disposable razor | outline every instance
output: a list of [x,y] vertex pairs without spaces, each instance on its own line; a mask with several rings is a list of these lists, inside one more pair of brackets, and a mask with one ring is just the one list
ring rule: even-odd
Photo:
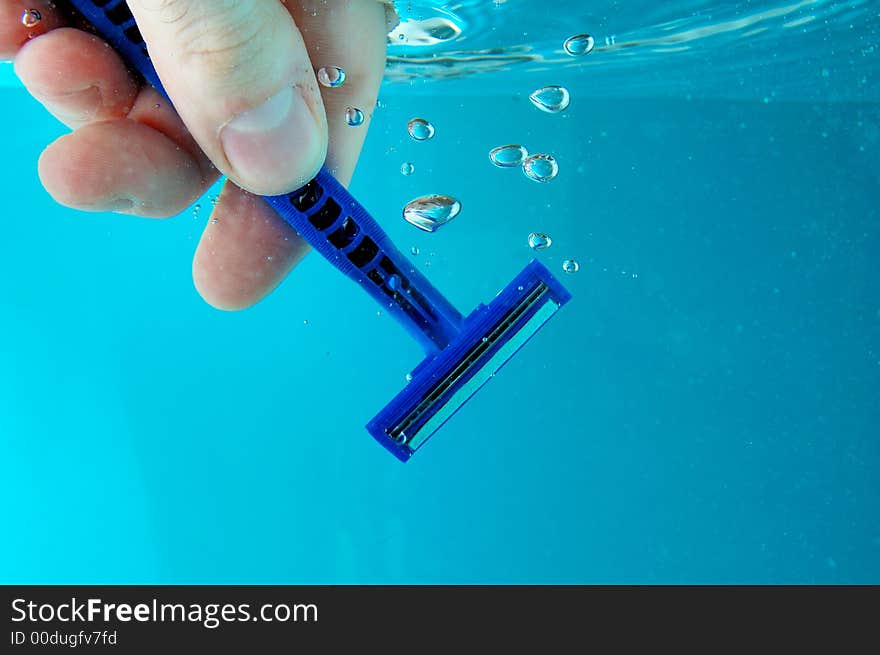
[[[407,384],[366,426],[371,436],[404,463],[544,325],[572,296],[538,260],[531,261],[488,305],[482,304],[464,318],[395,246],[373,218],[325,167],[307,185],[289,194],[265,197],[265,201],[308,243],[338,269],[369,293],[423,348],[427,356],[407,377]],[[125,0],[67,0],[119,54],[170,102],[152,63],[146,46]]]

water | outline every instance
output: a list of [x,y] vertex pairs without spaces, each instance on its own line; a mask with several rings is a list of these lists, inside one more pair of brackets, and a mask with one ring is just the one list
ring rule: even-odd
[[[362,427],[404,384],[422,354],[386,312],[313,253],[262,303],[243,313],[221,313],[203,304],[191,283],[191,257],[202,228],[189,207],[178,219],[152,221],[62,209],[42,192],[35,169],[41,148],[66,131],[15,84],[8,67],[2,67],[4,236],[0,243],[0,495],[6,524],[0,578],[3,582],[328,583],[438,582],[803,583],[880,582],[880,401],[880,226],[877,208],[880,156],[876,2],[563,2],[551,13],[542,2],[439,2],[461,23],[459,36],[427,46],[392,45],[388,76],[351,189],[401,247],[462,312],[489,300],[535,255],[560,277],[575,298],[405,466],[369,439]],[[562,172],[547,185],[493,166],[486,153],[509,142],[554,155]],[[408,200],[440,191],[460,200],[465,211],[434,234],[417,230],[400,217]],[[564,114],[539,113],[527,98],[534,88],[564,84],[573,100]],[[414,115],[443,127],[430,142],[415,143],[404,128]],[[594,52],[574,58],[562,49],[565,38],[583,31],[595,35]],[[524,237],[537,229],[553,236],[553,248],[535,254]],[[577,275],[565,275],[561,262],[572,257],[581,264]],[[413,161],[419,174],[401,176],[400,162]]]

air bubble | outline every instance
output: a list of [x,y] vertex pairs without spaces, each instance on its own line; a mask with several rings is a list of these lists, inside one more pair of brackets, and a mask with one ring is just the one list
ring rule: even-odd
[[548,249],[552,244],[552,240],[550,236],[546,234],[534,232],[528,236],[528,241],[529,247],[536,251],[540,251]]
[[362,110],[358,109],[359,108],[348,106],[345,113],[346,122],[351,126],[361,126],[365,121],[365,116]]
[[440,195],[430,195],[417,198],[408,203],[403,210],[403,218],[415,227],[428,232],[434,232],[441,226],[450,221],[460,213],[461,205],[459,201],[452,197]]
[[346,80],[346,73],[342,68],[334,66],[320,68],[317,73],[317,79],[322,86],[329,88],[337,88],[342,86]]
[[566,259],[562,264],[563,271],[569,274],[573,274],[579,271],[580,266],[576,260],[572,259]]
[[425,119],[421,118],[413,118],[408,122],[407,129],[410,136],[415,140],[420,141],[424,141],[432,139],[435,134],[435,129],[433,125]]
[[579,56],[589,54],[594,49],[595,41],[592,35],[585,33],[569,37],[564,43],[563,46],[567,54],[574,56]]
[[[462,29],[454,20],[455,16],[448,12],[439,9],[435,10],[441,14],[424,16],[425,7],[418,6],[418,18],[414,14],[414,8],[410,6],[406,12],[402,12],[402,20],[388,36],[388,43],[395,45],[405,45],[409,47],[419,47],[432,46],[453,41],[462,34]],[[409,5],[416,4],[409,1]]]
[[558,164],[553,156],[546,154],[537,154],[529,157],[522,163],[523,171],[527,177],[537,182],[546,182],[554,179],[558,173]]
[[410,250],[410,251],[412,255],[416,256],[420,254],[420,249],[416,246],[412,246]]
[[547,86],[534,91],[530,96],[531,102],[539,109],[548,113],[558,113],[563,111],[569,107],[570,101],[570,93],[566,88],[559,86]]
[[410,162],[406,162],[401,165],[400,169],[401,175],[408,176],[413,174],[415,170],[414,164]]
[[31,8],[33,9],[27,9],[22,13],[21,22],[25,27],[32,28],[36,26],[43,19],[39,10]]
[[528,157],[528,153],[525,147],[517,144],[511,144],[498,147],[490,151],[489,158],[495,166],[503,168],[512,168],[521,166],[524,160]]

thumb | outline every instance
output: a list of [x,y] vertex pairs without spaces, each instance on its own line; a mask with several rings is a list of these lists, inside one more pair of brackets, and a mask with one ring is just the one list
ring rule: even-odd
[[315,175],[323,163],[327,152],[327,125],[322,101],[303,39],[288,10],[277,0],[128,0],[146,43],[154,66],[179,115],[206,155],[227,177],[246,190],[259,195],[279,195],[301,186]]

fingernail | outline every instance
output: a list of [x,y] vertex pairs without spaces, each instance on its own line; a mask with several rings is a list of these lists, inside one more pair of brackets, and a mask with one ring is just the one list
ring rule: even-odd
[[220,138],[225,154],[237,177],[234,181],[249,191],[263,195],[282,194],[302,184],[315,174],[323,162],[324,142],[319,127],[299,89],[295,87],[286,87],[263,104],[236,117],[221,129]]

